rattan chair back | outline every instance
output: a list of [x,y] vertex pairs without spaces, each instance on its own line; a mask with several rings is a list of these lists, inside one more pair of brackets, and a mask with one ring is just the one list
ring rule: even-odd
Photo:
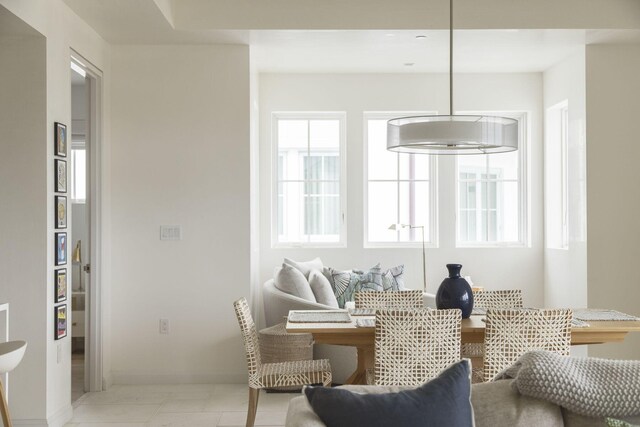
[[473,292],[474,300],[474,307],[477,307],[487,309],[498,309],[521,308],[523,307],[523,302],[522,291],[519,289],[512,289],[510,290],[480,291]]
[[[491,309],[496,309],[523,308],[523,302],[522,291],[517,288],[512,290],[478,291],[474,292],[474,308]],[[484,382],[484,371],[483,367],[484,343],[463,343],[461,347],[461,358],[471,358],[473,364],[472,371],[472,381],[475,383]]]
[[261,365],[261,361],[259,341],[256,327],[250,311],[249,306],[245,298],[241,298],[233,303],[235,311],[241,331],[244,343],[248,367],[249,376],[252,377],[259,369]]
[[406,290],[404,291],[386,291],[382,292],[376,291],[361,291],[355,293],[355,308],[384,309],[420,309],[424,308],[423,292],[419,290]]
[[461,325],[461,310],[421,310],[377,310],[375,332],[375,358],[374,381],[375,385],[412,386],[419,385],[435,377],[444,369],[460,359]]
[[529,351],[536,350],[546,350],[562,355],[569,355],[571,340],[571,333],[572,311],[568,309],[489,309],[486,315],[486,321],[484,355],[484,381],[490,381],[499,373],[514,363],[520,356]]

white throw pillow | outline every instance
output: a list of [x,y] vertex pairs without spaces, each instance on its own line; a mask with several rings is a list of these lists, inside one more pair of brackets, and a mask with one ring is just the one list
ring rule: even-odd
[[329,280],[325,277],[321,271],[313,269],[309,274],[309,284],[317,302],[334,308],[339,308],[338,302],[335,296]]
[[277,271],[274,279],[275,287],[285,293],[299,297],[312,302],[316,302],[315,297],[307,280],[302,273],[292,266],[283,263],[281,269]]
[[322,271],[323,267],[323,263],[319,257],[309,261],[303,262],[296,261],[288,258],[284,258],[284,263],[289,265],[295,268],[303,274],[307,279],[311,270],[317,270]]

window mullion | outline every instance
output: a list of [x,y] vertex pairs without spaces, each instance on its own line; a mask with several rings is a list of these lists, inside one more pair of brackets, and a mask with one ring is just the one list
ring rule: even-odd
[[[307,146],[308,166],[311,162],[311,146],[310,148],[311,131],[310,120],[307,120]],[[310,195],[306,193],[306,197],[304,209],[304,218],[305,224],[309,221],[308,217],[309,213],[307,208],[311,201]],[[308,244],[311,240],[309,230],[305,230],[306,234],[305,234]],[[308,178],[308,171],[303,170],[303,173],[305,173],[304,179],[307,180]],[[306,188],[310,190],[310,185],[306,182]]]
[[[396,165],[397,163],[396,172],[396,193],[397,197],[396,202],[397,202],[396,209],[396,223],[400,223],[401,219],[400,217],[401,209],[400,177],[400,154],[396,154]],[[400,230],[396,230],[396,241],[399,242],[401,241],[400,234]]]

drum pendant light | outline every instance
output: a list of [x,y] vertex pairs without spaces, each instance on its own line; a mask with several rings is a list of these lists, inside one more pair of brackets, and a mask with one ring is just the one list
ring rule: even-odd
[[453,0],[450,0],[449,51],[449,115],[416,116],[395,118],[388,121],[387,130],[387,149],[391,151],[406,153],[439,154],[487,154],[513,151],[518,149],[518,121],[512,118],[480,115],[453,115]]

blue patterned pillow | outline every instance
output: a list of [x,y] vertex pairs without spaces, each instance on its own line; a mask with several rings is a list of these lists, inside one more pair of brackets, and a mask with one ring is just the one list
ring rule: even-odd
[[417,388],[394,393],[368,394],[360,394],[338,388],[314,387],[305,387],[304,392],[313,410],[328,427],[376,427],[380,426],[407,427],[436,426],[459,427],[470,427],[474,425],[473,409],[470,401],[471,387],[471,370],[469,360],[465,359],[440,372],[439,376]]
[[364,291],[383,291],[382,278],[382,270],[379,263],[366,272],[357,270],[349,271],[339,271],[330,269],[331,278],[330,282],[337,300],[340,308],[344,308],[345,302],[354,300],[354,296],[355,292]]
[[387,270],[382,276],[382,286],[384,291],[401,291],[405,290],[405,286],[403,278],[404,272],[404,265],[400,265]]

